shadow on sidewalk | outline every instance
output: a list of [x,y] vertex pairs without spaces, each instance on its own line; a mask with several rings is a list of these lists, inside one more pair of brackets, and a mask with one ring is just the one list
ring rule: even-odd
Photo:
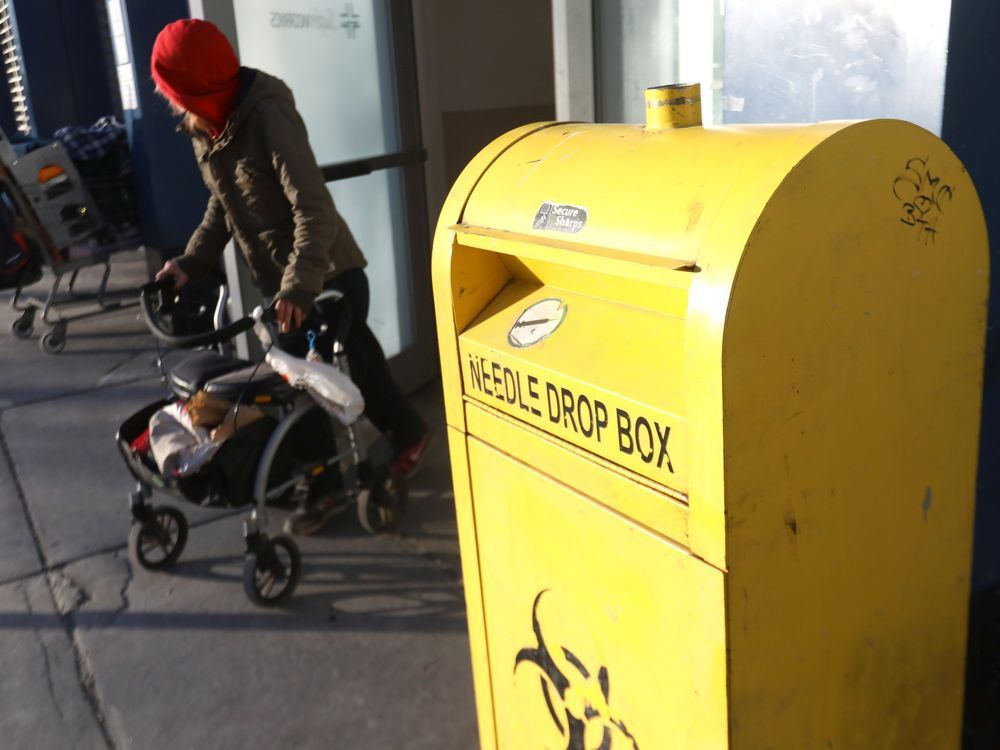
[[[245,612],[143,611],[130,606],[114,610],[82,608],[71,613],[74,626],[87,629],[197,630],[212,631],[418,632],[422,633],[463,632],[467,629],[461,581],[441,570],[423,556],[399,552],[338,552],[306,554],[304,558],[303,578],[298,591],[283,609],[255,609]],[[243,555],[205,557],[179,562],[168,574],[151,574],[147,581],[190,579],[221,585],[219,597],[232,599],[222,606],[244,607],[242,584]],[[0,612],[0,631],[23,629],[65,629],[64,618],[54,613]],[[146,581],[138,580],[131,585],[142,586]]]

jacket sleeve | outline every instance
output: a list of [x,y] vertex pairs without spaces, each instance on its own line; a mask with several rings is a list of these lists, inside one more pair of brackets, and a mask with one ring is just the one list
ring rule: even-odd
[[276,99],[263,108],[265,139],[275,173],[291,207],[294,225],[293,246],[284,269],[276,299],[286,299],[307,312],[322,288],[325,278],[330,271],[330,247],[335,243],[338,227],[333,202],[309,143],[305,125],[292,103]]
[[184,253],[175,260],[179,266],[191,279],[198,279],[215,269],[231,236],[225,217],[225,211],[217,197],[211,193],[203,218],[189,240]]

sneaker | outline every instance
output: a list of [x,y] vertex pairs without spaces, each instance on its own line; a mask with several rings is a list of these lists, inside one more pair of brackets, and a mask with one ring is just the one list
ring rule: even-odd
[[406,479],[412,478],[416,473],[420,465],[432,436],[431,430],[427,429],[416,443],[401,451],[397,455],[391,466],[392,471],[400,475]]
[[351,505],[341,495],[330,495],[313,503],[300,507],[287,518],[283,528],[286,533],[301,536],[309,536],[323,528],[328,522],[348,509]]

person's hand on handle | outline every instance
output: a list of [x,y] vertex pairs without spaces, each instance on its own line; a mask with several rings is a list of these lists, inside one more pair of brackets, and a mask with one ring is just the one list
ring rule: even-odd
[[159,281],[167,277],[173,277],[175,288],[179,289],[187,283],[188,279],[187,275],[174,260],[168,260],[160,271],[156,274],[155,279]]
[[280,330],[283,334],[291,331],[296,330],[301,326],[305,316],[304,311],[298,306],[285,299],[278,299],[275,303],[274,308],[275,316],[280,325]]

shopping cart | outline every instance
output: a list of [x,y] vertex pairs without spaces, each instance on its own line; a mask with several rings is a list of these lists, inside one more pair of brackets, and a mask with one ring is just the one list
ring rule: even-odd
[[[61,143],[55,142],[18,156],[4,134],[0,131],[0,210],[28,244],[39,262],[51,270],[53,277],[52,285],[41,308],[41,321],[52,327],[39,339],[42,351],[54,355],[64,349],[69,322],[102,315],[136,305],[137,289],[108,291],[113,256],[120,251],[140,247],[136,203],[129,159],[103,160],[98,170],[75,164]],[[37,300],[23,298],[23,281],[16,289],[10,304],[21,313],[11,326],[12,335],[20,339],[32,337],[39,308]],[[103,275],[96,291],[81,294],[75,287],[80,271],[92,266],[103,266]],[[88,305],[88,310],[70,315],[58,311],[66,307]],[[68,287],[61,296],[60,288],[68,275]]]

